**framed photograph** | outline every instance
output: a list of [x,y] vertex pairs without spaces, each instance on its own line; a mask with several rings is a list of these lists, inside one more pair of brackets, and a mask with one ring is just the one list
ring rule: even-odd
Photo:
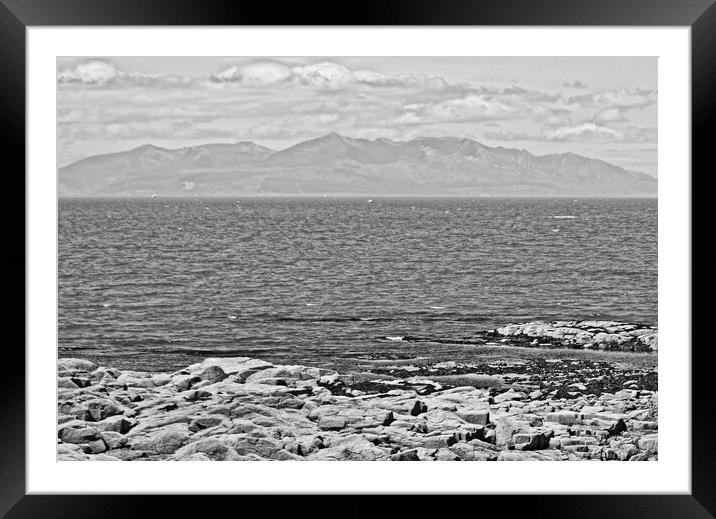
[[[6,256],[9,271],[24,261],[24,302],[7,313],[11,325],[24,314],[24,351],[11,347],[3,397],[2,508],[7,517],[125,515],[118,501],[141,503],[139,494],[469,494],[497,500],[500,494],[530,495],[514,502],[532,513],[568,516],[709,517],[716,508],[707,351],[692,323],[707,322],[708,302],[693,302],[692,276],[704,295],[713,283],[709,256],[696,253],[692,236],[710,236],[708,206],[691,198],[711,188],[705,161],[712,111],[715,11],[710,2],[624,2],[620,8],[574,1],[415,4],[408,10],[395,1],[351,16],[319,4],[273,10],[248,3],[4,1],[0,9],[5,154],[16,159],[6,173],[9,223],[25,214],[24,236],[11,224]],[[359,515],[370,509],[353,497]]]

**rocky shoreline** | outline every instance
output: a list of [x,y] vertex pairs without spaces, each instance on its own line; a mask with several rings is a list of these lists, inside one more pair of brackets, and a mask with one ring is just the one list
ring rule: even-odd
[[571,321],[536,321],[518,324],[512,324],[492,330],[477,332],[469,337],[449,338],[443,337],[439,338],[415,336],[383,337],[385,340],[413,342],[429,342],[449,344],[494,345],[536,348],[579,349],[607,351],[636,352],[656,352],[658,348],[658,331],[656,327],[644,324],[623,323],[615,321],[575,320]]
[[[657,460],[658,394],[656,369],[618,366],[611,362],[580,358],[540,358],[470,363],[384,363],[367,373],[340,374],[334,370],[298,365],[274,365],[256,358],[209,358],[173,373],[125,371],[99,366],[87,360],[63,358],[58,361],[58,460],[321,460],[438,461],[595,460]],[[563,338],[555,338],[551,330],[574,327],[548,325],[538,340],[563,340],[562,347],[573,347],[576,333],[562,331]],[[508,337],[533,337],[535,325],[511,325],[494,333]],[[646,345],[642,336],[657,334],[633,333],[643,326],[610,333],[627,335]]]

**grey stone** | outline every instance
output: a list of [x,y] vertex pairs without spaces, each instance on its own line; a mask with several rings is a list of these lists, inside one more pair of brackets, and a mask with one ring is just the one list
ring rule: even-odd
[[73,428],[67,427],[62,429],[60,435],[61,440],[66,443],[79,444],[85,444],[100,439],[100,431],[93,427]]
[[340,430],[346,427],[346,419],[340,416],[321,416],[318,421],[318,427],[323,430]]
[[238,456],[234,449],[228,446],[216,438],[205,438],[184,446],[175,453],[173,458],[177,460],[181,460],[196,453],[204,453],[211,461],[229,461],[238,459]]
[[83,359],[69,358],[60,358],[57,362],[58,368],[62,368],[69,371],[75,372],[79,371],[86,372],[91,372],[98,368],[94,363]]
[[465,410],[458,410],[456,414],[461,418],[467,422],[473,424],[482,425],[486,425],[489,423],[490,417],[489,409],[467,409]]
[[185,444],[189,436],[186,425],[182,424],[171,424],[161,429],[149,432],[146,436],[142,435],[137,437],[133,437],[128,440],[128,445],[134,450],[139,450],[154,454],[172,454]]

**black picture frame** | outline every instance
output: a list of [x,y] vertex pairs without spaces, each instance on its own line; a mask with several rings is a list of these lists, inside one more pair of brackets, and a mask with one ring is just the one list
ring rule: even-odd
[[[6,330],[18,330],[25,314],[24,276],[15,273],[25,272],[25,229],[15,223],[24,212],[24,185],[25,151],[25,31],[30,26],[149,25],[414,25],[691,26],[692,64],[692,278],[699,282],[693,285],[692,316],[694,342],[692,346],[692,495],[547,496],[473,496],[467,510],[486,511],[495,505],[509,515],[565,517],[714,517],[716,513],[716,442],[714,438],[716,407],[712,404],[710,341],[698,325],[709,321],[709,295],[716,286],[716,253],[709,252],[710,223],[714,220],[706,197],[714,192],[713,167],[708,161],[712,153],[711,128],[716,124],[711,96],[716,90],[716,8],[711,0],[480,0],[405,1],[395,0],[356,4],[323,1],[271,4],[264,2],[204,0],[0,0],[0,119],[2,123],[5,200],[0,206],[5,224],[4,243],[0,259],[6,274]],[[141,496],[53,496],[25,495],[25,357],[17,341],[6,341],[0,391],[0,517],[117,517],[155,515],[153,505],[160,507],[162,515],[206,513],[230,499],[241,499],[242,506],[232,513],[244,513],[258,506],[267,507],[267,497],[252,497],[191,499],[177,496],[160,498]],[[414,498],[400,506],[402,515],[419,510],[425,515],[431,506],[446,514],[446,506],[456,506],[455,500]],[[294,513],[298,509],[317,511],[329,505],[295,497],[285,504],[270,498],[271,513]],[[365,516],[377,508],[362,497],[352,496],[338,507],[340,515]],[[206,510],[206,499],[211,499],[211,508]],[[24,326],[19,338],[24,342]]]

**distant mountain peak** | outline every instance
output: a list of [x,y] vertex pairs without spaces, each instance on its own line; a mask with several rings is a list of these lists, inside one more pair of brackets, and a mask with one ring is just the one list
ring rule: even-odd
[[286,149],[275,151],[250,141],[206,144],[170,150],[149,143],[124,152],[89,157],[59,170],[59,191],[61,196],[149,196],[153,193],[171,196],[306,195],[314,194],[355,195],[488,196],[588,196],[593,197],[656,196],[657,180],[642,173],[630,172],[601,160],[587,158],[570,152],[537,156],[525,150],[489,146],[468,138],[447,136],[418,138],[406,141],[395,141],[385,138],[366,139],[347,137],[336,132],[300,142]]
[[135,151],[153,151],[157,150],[162,151],[170,151],[166,148],[160,147],[150,143],[147,143],[134,148]]

